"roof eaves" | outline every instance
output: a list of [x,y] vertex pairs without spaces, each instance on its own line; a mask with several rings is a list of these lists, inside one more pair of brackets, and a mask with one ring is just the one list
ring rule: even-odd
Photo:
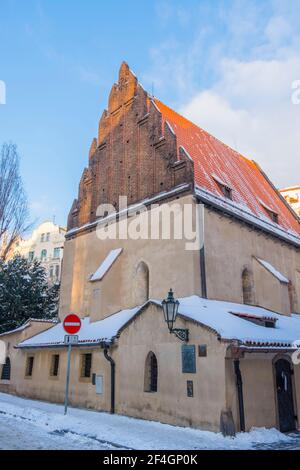
[[208,205],[213,208],[239,220],[271,235],[299,248],[300,246],[300,236],[298,236],[288,232],[280,226],[276,226],[276,231],[272,224],[262,220],[254,214],[239,208],[239,213],[236,207],[231,207],[230,204],[231,201],[225,200],[212,193],[197,186],[195,188],[195,194],[201,202]]

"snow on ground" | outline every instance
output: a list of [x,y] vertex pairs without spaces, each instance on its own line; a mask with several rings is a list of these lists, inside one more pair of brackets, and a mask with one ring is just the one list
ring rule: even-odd
[[[69,408],[67,417],[63,412],[63,406],[39,401],[34,401],[0,393],[0,449],[14,449],[18,448],[35,449],[133,449],[161,450],[166,449],[178,450],[225,449],[251,449],[261,446],[282,447],[292,445],[296,438],[285,435],[274,429],[269,430],[262,428],[254,429],[249,433],[242,433],[233,438],[225,438],[219,433],[179,427],[148,421],[83,409]],[[24,442],[22,445],[22,436],[24,436]]]

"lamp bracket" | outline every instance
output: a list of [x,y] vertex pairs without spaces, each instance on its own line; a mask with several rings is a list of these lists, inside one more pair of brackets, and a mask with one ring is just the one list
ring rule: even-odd
[[190,330],[186,329],[173,328],[173,329],[169,331],[174,334],[178,338],[182,341],[187,342],[189,341],[189,331]]

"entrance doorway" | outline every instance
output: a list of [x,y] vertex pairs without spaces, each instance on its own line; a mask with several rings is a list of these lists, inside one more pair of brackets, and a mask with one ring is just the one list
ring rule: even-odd
[[292,373],[291,365],[289,361],[285,359],[278,359],[275,363],[276,383],[277,397],[277,401],[279,421],[279,427],[281,432],[287,432],[295,430],[296,426],[296,418],[294,408],[293,392],[292,379]]

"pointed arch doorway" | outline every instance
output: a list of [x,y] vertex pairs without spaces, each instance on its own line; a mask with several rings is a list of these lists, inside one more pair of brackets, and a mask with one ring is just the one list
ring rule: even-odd
[[292,431],[296,429],[296,417],[294,405],[293,386],[293,372],[292,367],[290,363],[287,359],[281,358],[276,361],[274,365],[276,386],[277,402],[278,415],[279,423],[279,428],[281,432],[288,432]]

